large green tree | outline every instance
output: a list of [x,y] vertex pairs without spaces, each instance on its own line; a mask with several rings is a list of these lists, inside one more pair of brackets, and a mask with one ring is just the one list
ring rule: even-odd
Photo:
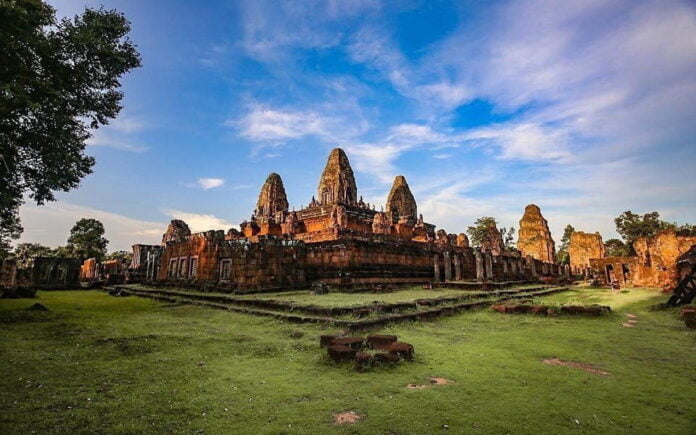
[[75,256],[80,259],[95,258],[100,261],[106,256],[106,247],[109,242],[104,236],[105,231],[102,223],[95,219],[91,219],[83,218],[76,222],[71,230],[68,244],[72,246],[72,250]]
[[471,246],[475,247],[479,247],[486,238],[488,234],[489,228],[496,225],[497,223],[494,217],[482,217],[475,220],[474,225],[467,227],[467,233],[469,236]]
[[622,257],[630,255],[630,249],[625,243],[618,239],[612,238],[614,239],[609,239],[604,242],[605,252],[606,257]]
[[669,223],[661,220],[658,212],[647,213],[641,216],[630,211],[625,211],[615,219],[616,229],[623,239],[628,249],[629,255],[635,255],[633,244],[638,237],[651,237],[655,235],[660,231],[666,229],[676,229],[675,224]]
[[35,257],[48,256],[52,256],[53,251],[50,247],[37,243],[20,243],[15,246],[12,256],[17,262],[19,268],[26,268],[31,266],[32,260]]
[[140,56],[128,37],[131,25],[122,14],[114,10],[86,9],[83,14],[72,19],[56,20],[54,8],[40,0],[0,0],[0,249],[7,248],[10,239],[18,238],[22,230],[17,212],[25,194],[39,205],[55,199],[54,192],[75,189],[83,177],[91,172],[95,160],[85,154],[86,141],[92,130],[104,125],[117,116],[121,108],[120,78],[130,70],[140,65]]
[[560,264],[570,264],[570,257],[568,251],[571,235],[576,231],[572,225],[568,224],[565,228],[557,254],[557,258]]

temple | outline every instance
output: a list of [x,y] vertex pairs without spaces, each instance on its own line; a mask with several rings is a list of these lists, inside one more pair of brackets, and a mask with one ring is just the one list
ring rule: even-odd
[[216,230],[193,234],[184,222],[176,220],[171,222],[163,238],[162,247],[136,245],[131,270],[140,274],[141,279],[163,282],[185,282],[189,285],[213,287],[230,291],[247,288],[295,288],[320,283],[346,289],[372,288],[393,285],[462,280],[509,280],[531,278],[546,274],[564,274],[564,267],[543,259],[521,255],[519,251],[505,251],[499,231],[494,227],[480,248],[471,248],[466,234],[450,234],[443,230],[435,231],[435,225],[426,222],[418,211],[417,202],[404,176],[396,176],[387,197],[384,211],[362,200],[348,157],[341,148],[332,149],[319,179],[317,191],[306,207],[296,210],[290,208],[281,176],[275,173],[269,175],[261,188],[255,209],[249,218],[240,224],[240,229]]

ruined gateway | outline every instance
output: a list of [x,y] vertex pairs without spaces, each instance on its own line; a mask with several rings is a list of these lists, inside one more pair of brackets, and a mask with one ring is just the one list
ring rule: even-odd
[[290,288],[305,287],[318,281],[342,289],[374,288],[379,286],[458,280],[507,280],[532,279],[540,275],[561,275],[569,273],[569,269],[531,256],[522,256],[518,251],[484,250],[470,248],[466,234],[449,234],[424,221],[417,211],[417,204],[404,176],[397,176],[388,197],[385,211],[378,211],[359,196],[352,168],[344,151],[338,148],[332,150],[320,178],[316,194],[305,208],[291,212],[280,174],[271,173],[261,189],[255,209],[250,219],[241,223],[240,230],[215,230],[192,234],[185,222],[176,220],[171,222],[163,238],[162,247],[135,244],[132,268],[142,271],[144,279],[151,281],[185,283],[190,286],[212,288],[229,291],[251,288]]

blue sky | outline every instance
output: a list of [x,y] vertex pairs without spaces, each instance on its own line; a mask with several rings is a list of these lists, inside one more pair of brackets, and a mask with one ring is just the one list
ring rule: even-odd
[[170,218],[183,218],[197,231],[229,228],[250,215],[264,178],[272,171],[281,174],[292,206],[299,208],[310,200],[331,147],[344,147],[356,172],[359,193],[370,203],[383,204],[394,176],[401,174],[407,178],[426,221],[452,232],[462,232],[479,216],[495,216],[502,225],[517,227],[526,203],[539,204],[558,243],[565,225],[615,238],[613,218],[625,210],[640,212],[659,211],[666,220],[696,223],[696,120],[696,7],[689,1],[425,1],[220,1],[128,0],[106,1],[51,1],[60,16],[73,16],[87,6],[121,9],[132,23],[131,37],[142,53],[143,66],[123,78],[124,110],[109,126],[96,131],[87,150],[98,162],[78,190],[58,195],[59,201],[40,208],[27,203],[21,211],[25,232],[21,240],[64,245],[70,226],[82,216],[103,220],[112,249],[126,249],[135,242],[157,243]]

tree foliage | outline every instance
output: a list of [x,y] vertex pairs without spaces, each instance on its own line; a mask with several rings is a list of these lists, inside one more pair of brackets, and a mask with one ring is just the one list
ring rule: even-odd
[[629,256],[631,251],[629,247],[625,243],[618,239],[613,238],[608,240],[604,242],[605,252],[606,257],[620,257]]
[[118,251],[114,251],[108,254],[106,257],[107,260],[115,260],[113,259],[122,260],[128,264],[131,262],[132,258],[132,252],[124,251],[125,250],[120,250]]
[[570,258],[568,248],[570,243],[570,239],[575,230],[572,225],[568,224],[564,229],[564,233],[561,239],[561,243],[557,254],[557,258],[560,264],[570,264]]
[[31,266],[34,257],[51,256],[53,255],[53,251],[50,247],[37,243],[20,243],[16,245],[11,257],[16,261],[19,268],[26,268]]
[[514,239],[515,229],[514,227],[507,228],[503,226],[499,231],[501,235],[503,242],[503,246],[506,250],[515,248],[515,243]]
[[120,77],[140,64],[140,56],[127,36],[131,25],[118,11],[86,9],[82,15],[57,21],[54,8],[40,0],[2,1],[0,6],[0,249],[22,233],[18,212],[25,193],[38,204],[55,200],[54,192],[75,189],[83,177],[91,172],[95,160],[85,154],[86,141],[94,130],[116,117],[121,109]]
[[473,226],[469,226],[467,230],[471,246],[476,247],[480,247],[483,242],[486,238],[490,227],[495,226],[497,223],[494,217],[481,217],[475,221]]
[[103,237],[105,232],[103,224],[99,221],[95,219],[91,219],[83,218],[76,222],[71,230],[68,244],[72,246],[75,257],[82,259],[95,258],[100,261],[105,257],[108,240]]

